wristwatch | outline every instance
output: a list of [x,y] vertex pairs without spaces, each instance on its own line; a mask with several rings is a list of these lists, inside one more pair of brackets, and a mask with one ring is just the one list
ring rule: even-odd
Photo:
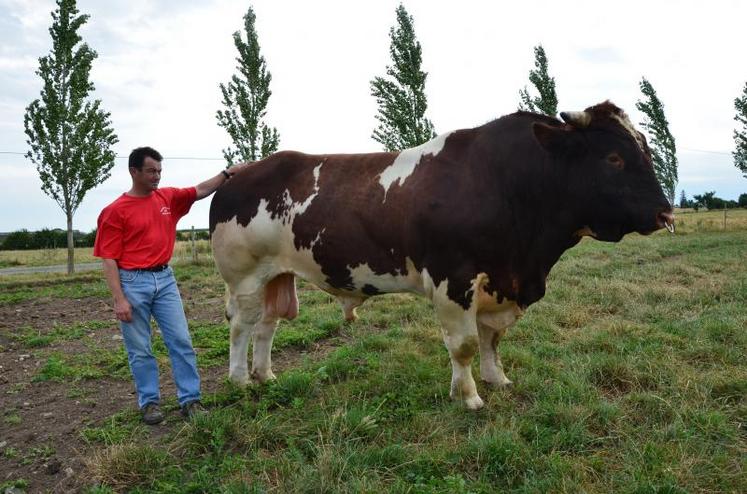
[[232,175],[230,174],[224,169],[225,170],[221,170],[221,172],[226,179],[226,180],[230,179]]

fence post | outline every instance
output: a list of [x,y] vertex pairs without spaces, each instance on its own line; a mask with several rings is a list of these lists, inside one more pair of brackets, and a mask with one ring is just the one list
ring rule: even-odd
[[726,230],[727,214],[727,208],[725,204],[724,206],[724,212],[723,227],[724,231]]
[[191,238],[192,258],[192,262],[193,264],[197,264],[197,253],[195,241],[195,230],[193,225],[191,228]]

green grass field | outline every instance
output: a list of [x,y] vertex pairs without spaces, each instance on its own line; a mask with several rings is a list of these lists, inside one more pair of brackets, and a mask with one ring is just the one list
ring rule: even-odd
[[[616,245],[587,240],[563,256],[548,278],[548,292],[508,333],[500,346],[507,375],[515,384],[508,389],[492,390],[477,384],[487,406],[475,414],[448,398],[451,367],[429,302],[406,294],[373,298],[359,309],[360,320],[345,325],[335,301],[323,293],[302,285],[300,317],[280,325],[273,357],[334,339],[336,348],[321,359],[305,358],[301,364],[279,374],[276,383],[242,389],[227,383],[204,399],[211,413],[190,424],[179,425],[154,441],[134,411],[117,414],[101,426],[80,431],[93,448],[86,460],[89,492],[379,492],[444,493],[516,492],[677,493],[747,492],[747,230],[697,232],[697,217],[676,235],[660,232],[648,237],[633,235]],[[70,382],[118,372],[127,378],[122,354],[101,355],[91,348],[93,357],[53,354],[37,378]],[[192,327],[201,367],[228,366],[228,344],[225,326],[196,323]],[[211,265],[177,267],[182,286],[220,292],[222,284]],[[77,274],[78,282],[37,287],[52,297],[57,289],[105,297],[101,280]],[[1,305],[27,299],[30,277],[14,285],[0,277]],[[67,328],[47,338],[73,338],[75,328]],[[49,344],[21,332],[28,346]]]

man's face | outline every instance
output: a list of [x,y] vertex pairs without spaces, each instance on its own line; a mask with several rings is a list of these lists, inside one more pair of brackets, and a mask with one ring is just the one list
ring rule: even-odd
[[133,168],[130,169],[133,182],[144,189],[155,190],[157,189],[160,181],[161,171],[162,170],[161,163],[150,157],[146,157],[142,169],[140,170]]

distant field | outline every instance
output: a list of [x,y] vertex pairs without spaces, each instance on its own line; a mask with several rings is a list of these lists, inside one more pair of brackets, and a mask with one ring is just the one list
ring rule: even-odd
[[681,233],[732,231],[747,230],[747,209],[732,209],[726,211],[726,216],[724,210],[702,211],[695,212],[694,210],[676,210],[676,223],[677,231]]
[[[67,263],[67,249],[56,249],[24,250],[0,251],[0,268],[12,267],[62,265]],[[173,258],[173,262],[178,263],[192,261],[191,241],[176,242]],[[75,263],[81,263],[96,262],[101,260],[93,255],[93,248],[75,248]],[[208,240],[197,240],[195,244],[199,261],[206,261],[210,256],[210,245]]]
[[[175,265],[197,353],[210,414],[188,425],[179,418],[172,391],[164,395],[168,421],[155,429],[142,426],[134,406],[126,359],[108,303],[110,296],[100,274],[0,277],[0,364],[3,368],[0,451],[0,487],[15,485],[32,492],[64,490],[88,492],[373,493],[475,494],[480,493],[747,493],[747,231],[690,231],[720,213],[681,214],[685,223],[678,234],[631,235],[617,245],[586,239],[564,255],[549,275],[546,297],[531,307],[501,343],[503,362],[513,387],[497,390],[477,385],[487,406],[475,414],[449,399],[450,362],[430,302],[407,294],[372,298],[359,309],[360,321],[345,323],[334,297],[300,283],[301,314],[294,321],[281,323],[273,346],[277,382],[240,389],[225,382],[228,359],[228,329],[223,317],[223,284],[212,265]],[[166,349],[158,337],[154,349],[166,381],[169,375]],[[46,472],[55,459],[75,471],[69,479]]]
[[[740,231],[747,230],[747,209],[735,209],[726,211],[726,222],[724,218],[724,210],[706,211],[682,210],[676,209],[676,224],[677,234],[689,234],[699,232],[709,232]],[[59,265],[67,263],[67,249],[43,249],[26,251],[0,251],[0,268],[22,266],[36,266]],[[176,243],[173,258],[173,263],[189,263],[192,259],[192,252],[191,241],[180,241]],[[205,261],[211,257],[211,247],[208,240],[199,240],[195,242],[198,261]],[[75,263],[94,262],[100,260],[92,255],[93,248],[80,248],[75,250]]]

